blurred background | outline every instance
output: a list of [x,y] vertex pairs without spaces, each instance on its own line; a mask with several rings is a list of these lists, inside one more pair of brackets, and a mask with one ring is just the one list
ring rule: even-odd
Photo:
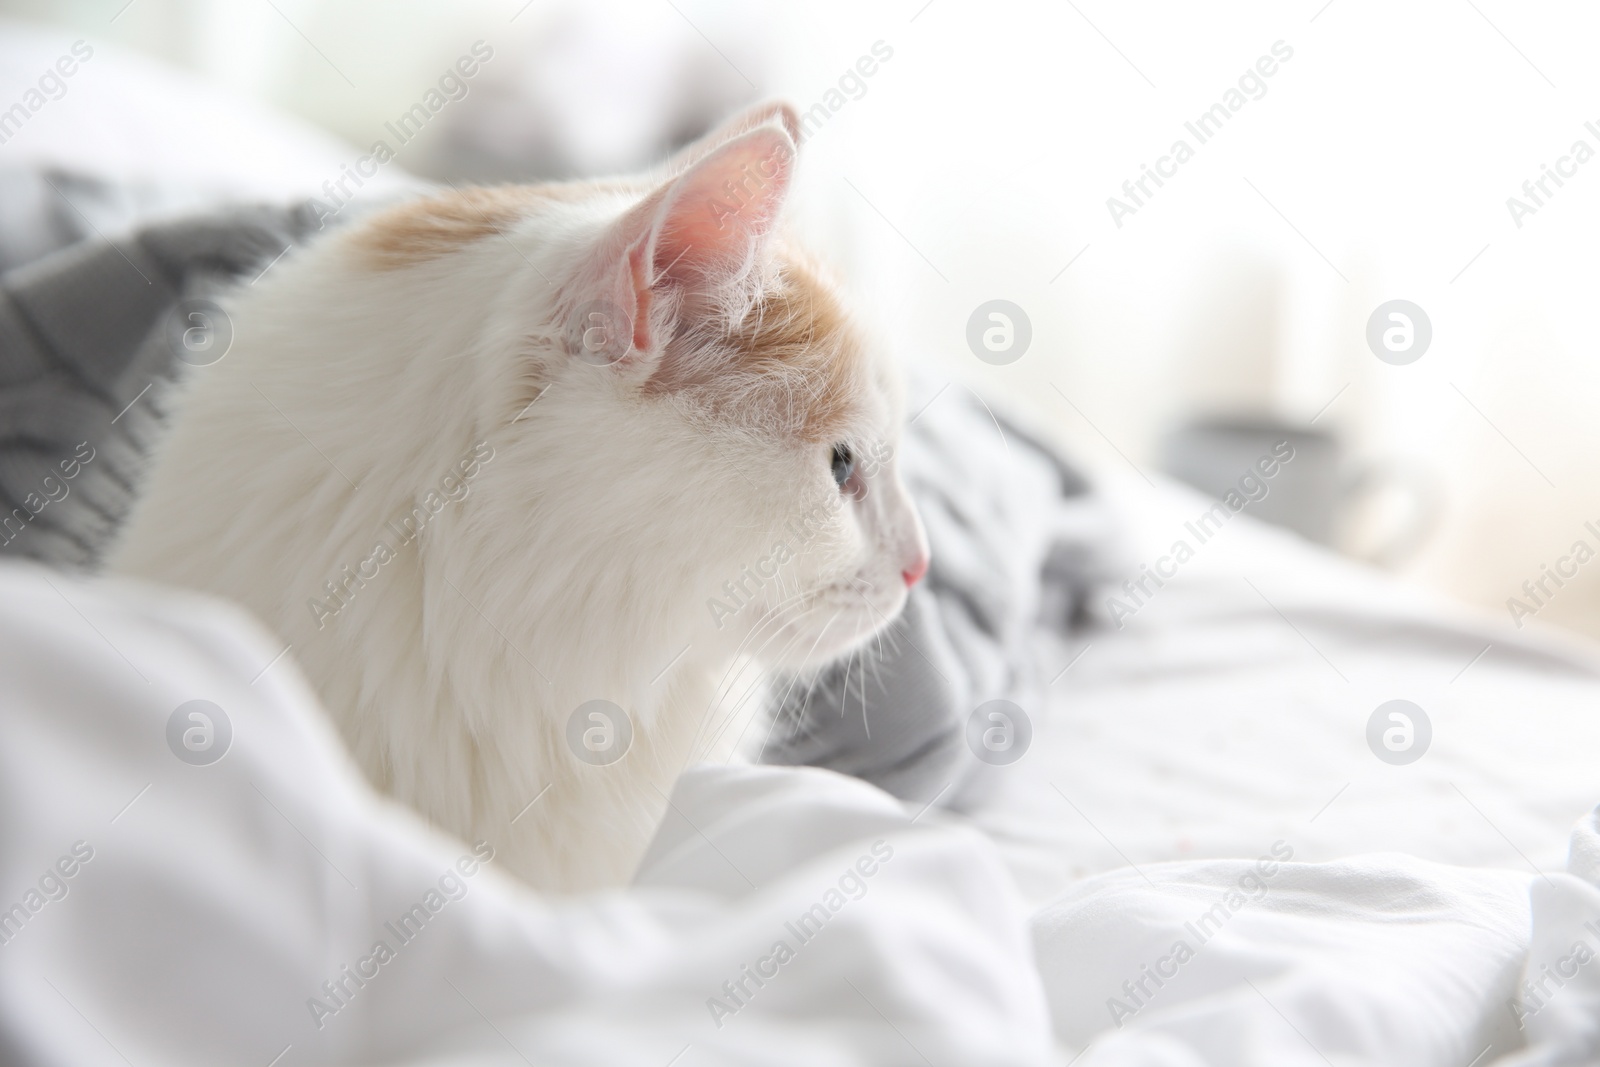
[[[1539,608],[1538,619],[1600,637],[1600,565],[1583,568],[1535,605],[1522,589],[1582,541],[1600,550],[1600,466],[1600,366],[1592,327],[1600,169],[1575,143],[1600,152],[1600,75],[1587,52],[1600,25],[1593,5],[1472,0],[1262,2],[1227,4],[914,0],[771,4],[705,0],[455,0],[0,0],[0,109],[22,98],[66,40],[94,47],[63,93],[0,142],[0,167],[54,163],[110,178],[248,197],[324,190],[382,139],[396,155],[361,191],[393,190],[413,176],[459,182],[568,178],[651,164],[747,100],[782,95],[808,116],[796,206],[804,230],[843,273],[882,340],[945,379],[998,396],[1107,479],[1148,479],[1165,469],[1198,484],[1232,482],[1263,440],[1294,432],[1303,461],[1259,514],[1508,619],[1508,597]],[[974,357],[968,319],[992,299],[1012,302],[1032,325],[1027,351],[1001,366]],[[1393,299],[1421,308],[1432,339],[1410,363],[1380,360],[1368,340],[1369,319]],[[467,80],[440,80],[479,41],[492,53]]]

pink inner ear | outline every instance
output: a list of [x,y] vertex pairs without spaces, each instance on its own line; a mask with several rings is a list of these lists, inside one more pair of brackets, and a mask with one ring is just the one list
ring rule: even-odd
[[771,231],[788,191],[796,148],[786,128],[788,111],[780,108],[769,117],[770,121],[721,144],[628,211],[604,238],[590,267],[574,281],[573,305],[598,301],[632,320],[632,349],[641,355],[652,352],[662,339],[654,336],[652,309],[662,287],[676,286],[680,316],[701,313],[731,284],[737,284],[754,266],[763,238]]
[[651,259],[655,283],[664,280],[690,284],[736,279],[750,268],[761,237],[771,230],[788,190],[795,151],[794,143],[785,131],[774,125],[755,129],[719,147],[692,167],[672,184],[656,221]]

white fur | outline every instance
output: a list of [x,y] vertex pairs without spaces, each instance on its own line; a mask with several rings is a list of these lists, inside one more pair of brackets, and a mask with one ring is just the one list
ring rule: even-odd
[[[691,760],[728,757],[757,701],[755,664],[814,664],[854,646],[898,612],[906,595],[900,572],[924,551],[921,530],[888,459],[863,498],[840,497],[829,471],[828,448],[713,419],[689,398],[640,391],[659,353],[637,353],[615,366],[594,366],[565,353],[557,293],[592,272],[618,222],[642,197],[599,191],[584,201],[553,199],[532,209],[517,227],[442,257],[380,272],[361,260],[352,230],[326,238],[225,299],[237,340],[221,363],[195,371],[179,393],[175,421],[110,562],[110,569],[199,588],[242,602],[288,641],[372,782],[456,834],[490,841],[510,869],[541,889],[575,890],[625,881],[660,816],[674,776]],[[791,519],[829,499],[825,525],[748,607],[716,626],[708,602],[769,553]],[[620,762],[600,768],[577,761],[566,746],[567,717],[595,697],[616,701],[634,720],[634,745]],[[400,547],[385,525],[439,487],[476,445],[494,452],[411,544]],[[851,441],[895,443],[900,413],[891,375],[880,360],[858,400]],[[318,618],[312,599],[332,604],[323,584],[369,559],[380,539],[398,549],[334,616]],[[763,242],[752,278],[774,269]]]

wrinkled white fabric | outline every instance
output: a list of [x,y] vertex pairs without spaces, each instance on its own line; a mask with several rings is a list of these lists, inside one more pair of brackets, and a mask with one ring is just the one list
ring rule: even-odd
[[[538,898],[473,859],[472,846],[437,835],[363,785],[282,648],[229,607],[139,586],[84,585],[38,569],[0,566],[0,1063],[196,1063],[583,1064],[1027,1064],[1051,1062],[1051,1029],[1081,1067],[1271,1067],[1341,1063],[1453,1067],[1573,1067],[1600,1063],[1600,819],[1591,812],[1572,834],[1565,874],[1454,866],[1393,853],[1304,863],[1306,829],[1258,847],[1262,858],[1145,862],[1071,883],[1025,925],[1025,908],[990,845],[969,831],[911,822],[898,803],[868,785],[823,771],[756,767],[696,768],[684,776],[632,890],[578,899]],[[225,708],[234,733],[227,755],[208,767],[180,762],[165,735],[174,708],[198,698]],[[394,953],[358,986],[347,970],[369,961],[380,938]],[[397,938],[391,925],[421,905],[426,919],[412,937]]]
[[[973,832],[915,825],[885,793],[828,771],[763,767],[701,767],[683,776],[636,889],[559,901],[535,896],[365,787],[288,656],[248,618],[210,600],[127,584],[83,584],[29,566],[3,565],[0,580],[0,1060],[9,1064],[161,1063],[754,1064],[1047,1063],[1049,1024],[1018,896],[990,846]],[[225,757],[207,766],[185,764],[167,744],[168,719],[180,704],[201,698],[222,707],[234,733]],[[747,967],[775,973],[730,995]]]
[[1532,945],[1514,1001],[1508,1001],[1507,1009],[1524,1029],[1529,1048],[1525,1055],[1506,1060],[1500,1067],[1575,1067],[1600,1063],[1600,812],[1598,808],[1579,823],[1572,833],[1567,873],[1534,880],[1532,887]]
[[1547,875],[1447,866],[1400,855],[1376,855],[1323,863],[1278,862],[1270,852],[1259,859],[1154,864],[1088,878],[1034,916],[1035,945],[1057,1033],[1085,1067],[1288,1067],[1332,1063],[1391,1064],[1397,1067],[1589,1067],[1600,1062],[1600,815],[1597,808],[1572,831],[1568,870]]
[[1140,1064],[1226,1067],[1344,1063],[1461,1067],[1522,1046],[1508,1006],[1528,948],[1528,874],[1449,867],[1398,855],[1379,855],[1325,863],[1230,861],[1160,864],[1091,878],[1036,915],[1034,933],[1058,1034],[1069,1044],[1089,1049],[1079,1062],[1087,1067]]

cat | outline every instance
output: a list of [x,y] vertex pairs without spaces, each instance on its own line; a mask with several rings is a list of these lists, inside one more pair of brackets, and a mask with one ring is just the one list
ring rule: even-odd
[[673,779],[691,761],[729,758],[750,720],[762,671],[808,669],[854,650],[894,619],[929,562],[925,534],[895,467],[902,402],[895,364],[850,316],[838,286],[782,225],[800,138],[795,111],[775,102],[744,111],[645,178],[454,190],[399,204],[334,230],[220,299],[233,325],[232,349],[173,388],[171,425],[107,562],[110,571],[199,589],[240,602],[279,634],[315,687],[370,782],[453,834],[491,843],[505,867],[539,890],[572,893],[626,882],[665,810]]

